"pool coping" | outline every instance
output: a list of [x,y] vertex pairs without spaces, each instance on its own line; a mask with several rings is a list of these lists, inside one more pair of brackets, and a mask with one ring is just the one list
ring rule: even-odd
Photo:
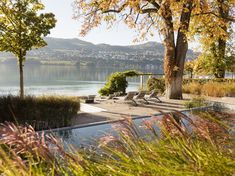
[[[36,132],[43,133],[51,133],[61,131],[65,131],[70,130],[83,128],[95,126],[107,124],[114,123],[126,120],[123,118],[121,119],[113,120],[109,120],[97,122],[95,122],[84,124],[77,125],[66,127],[52,129],[46,130],[42,130]],[[230,109],[235,110],[235,106],[234,104],[210,101],[208,106],[197,107],[195,108],[185,109],[180,111],[176,111],[166,112],[164,113],[167,114],[174,112],[186,112],[191,111],[204,110],[209,108],[224,109]],[[164,114],[162,112],[160,112],[151,116],[150,115],[142,116],[133,116],[132,118],[133,120],[146,118],[154,116],[159,116]]]

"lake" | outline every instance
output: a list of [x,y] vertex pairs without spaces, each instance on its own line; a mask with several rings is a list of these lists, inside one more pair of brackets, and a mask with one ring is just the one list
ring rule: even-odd
[[[44,65],[26,65],[24,69],[24,74],[25,94],[30,95],[82,95],[97,94],[98,90],[104,85],[108,75],[114,72],[119,71],[125,71],[121,68],[92,68],[86,67],[66,66]],[[0,64],[0,95],[12,94],[14,95],[18,94],[19,90],[19,76],[18,69],[16,65],[10,65]],[[141,79],[137,77],[129,80],[129,85],[127,91],[138,90],[139,86],[139,79]],[[145,72],[152,72],[150,71],[142,70],[138,70]],[[144,79],[147,80],[147,78]]]

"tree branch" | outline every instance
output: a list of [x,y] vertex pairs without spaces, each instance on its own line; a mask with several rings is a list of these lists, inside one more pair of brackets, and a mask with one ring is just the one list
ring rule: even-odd
[[234,22],[235,22],[235,17],[227,16],[229,17],[222,17],[219,15],[211,11],[210,12],[206,12],[195,14],[192,16],[206,15],[213,15],[218,18],[222,18],[229,21]]

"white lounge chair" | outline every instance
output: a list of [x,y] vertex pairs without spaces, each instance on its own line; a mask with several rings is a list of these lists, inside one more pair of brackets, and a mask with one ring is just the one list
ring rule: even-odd
[[94,103],[94,102],[96,95],[88,95],[88,96],[84,98],[84,102],[87,103]]
[[136,92],[128,92],[126,96],[124,97],[124,101],[132,101],[130,102],[134,103],[135,106],[137,106],[137,103],[134,99],[135,95],[136,97]]
[[149,96],[148,99],[157,99],[159,103],[160,101],[160,103],[163,102],[159,99],[158,95],[158,91],[154,90],[153,90]]
[[145,99],[145,95],[148,93],[145,91],[140,91],[134,98],[134,100],[143,100],[148,104],[150,103]]

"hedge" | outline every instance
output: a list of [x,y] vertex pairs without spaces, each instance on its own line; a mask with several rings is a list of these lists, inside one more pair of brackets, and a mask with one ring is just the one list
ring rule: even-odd
[[0,122],[2,123],[6,121],[15,122],[19,124],[29,124],[38,130],[54,128],[62,127],[70,125],[70,121],[72,117],[76,115],[80,108],[80,103],[78,98],[73,97],[45,96],[39,97],[27,96],[23,99],[17,96],[13,96],[9,95],[10,96],[4,96],[0,97]]

